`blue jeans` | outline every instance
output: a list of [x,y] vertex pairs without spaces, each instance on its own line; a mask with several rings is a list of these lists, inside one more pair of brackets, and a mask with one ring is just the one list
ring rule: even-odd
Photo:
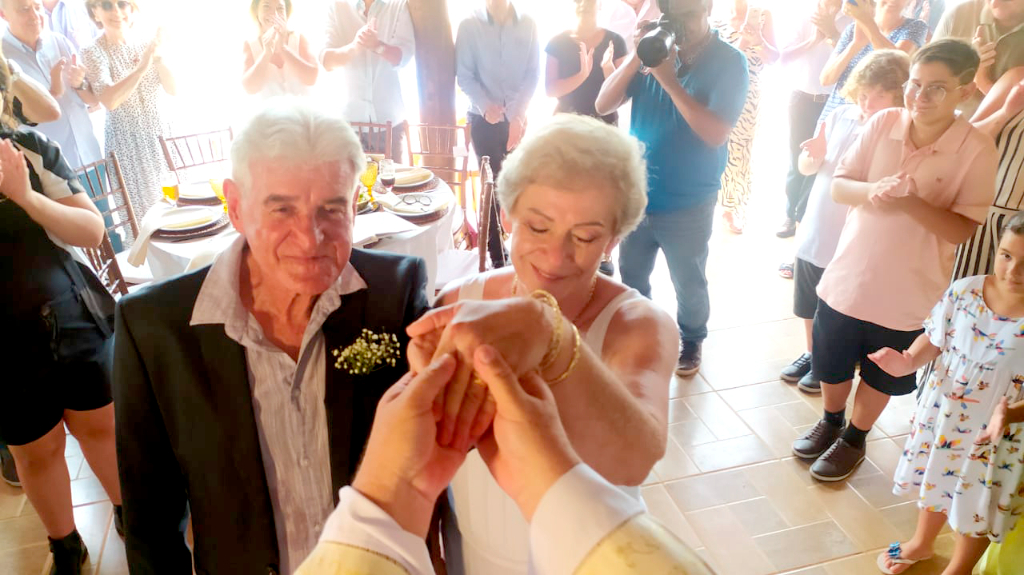
[[717,197],[713,197],[704,203],[682,210],[667,213],[647,214],[640,226],[624,239],[619,249],[619,266],[623,282],[649,298],[651,294],[650,276],[654,268],[658,249],[664,251],[677,299],[677,321],[681,339],[688,342],[701,342],[706,338],[710,304],[705,271]]

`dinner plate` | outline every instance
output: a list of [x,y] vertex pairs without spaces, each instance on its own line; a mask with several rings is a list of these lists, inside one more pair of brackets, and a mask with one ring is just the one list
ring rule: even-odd
[[179,198],[191,200],[195,200],[216,199],[217,197],[209,182],[204,181],[202,182],[184,184],[179,187]]
[[435,194],[425,193],[409,193],[398,196],[398,201],[390,205],[382,204],[382,207],[387,211],[394,214],[402,216],[418,216],[437,212],[446,209],[449,202],[448,197]]
[[428,182],[434,177],[434,174],[425,168],[400,166],[402,167],[396,167],[396,181],[394,187],[398,188],[402,188],[419,186]]
[[198,206],[190,206],[171,209],[162,214],[160,231],[181,232],[197,230],[214,223],[224,214],[221,208],[214,209]]

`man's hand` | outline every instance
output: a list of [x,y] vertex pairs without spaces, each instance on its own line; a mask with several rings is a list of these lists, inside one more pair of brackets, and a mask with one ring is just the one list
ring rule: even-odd
[[455,372],[457,362],[452,354],[445,354],[418,375],[408,374],[387,391],[379,403],[363,461],[352,484],[354,488],[385,510],[407,531],[425,536],[435,502],[463,462],[467,451],[438,446],[435,419],[431,409],[434,399],[443,389]]
[[673,45],[665,61],[655,67],[650,69],[651,73],[660,84],[667,89],[671,84],[679,85],[679,81],[677,77],[677,62],[679,50],[677,46]]
[[492,431],[478,445],[480,454],[498,484],[517,504],[527,521],[531,520],[535,509],[543,496],[556,481],[581,461],[569,441],[559,417],[557,406],[547,383],[532,371],[519,378],[493,347],[485,345],[475,350],[473,367],[494,395],[497,408]]
[[873,184],[869,197],[869,200],[872,206],[881,207],[891,205],[894,201],[909,195],[915,187],[912,179],[906,174],[901,173],[895,176],[890,176],[884,177]]
[[55,97],[60,97],[64,92],[64,86],[63,75],[68,61],[64,58],[60,58],[51,69],[50,74],[50,93]]
[[371,18],[368,23],[357,32],[356,39],[357,44],[365,48],[372,50],[376,48],[381,42],[378,37],[378,34],[376,28],[376,18]]
[[65,70],[65,74],[67,78],[67,83],[71,88],[76,90],[83,86],[87,71],[86,67],[78,64],[77,55],[73,54],[70,63]]
[[823,161],[827,152],[827,141],[825,135],[826,124],[822,122],[815,137],[805,141],[800,144],[800,148],[807,153],[809,158],[815,162]]
[[512,151],[521,141],[525,133],[527,121],[525,117],[514,117],[509,119],[509,135],[507,143],[507,151]]
[[654,21],[650,20],[642,20],[637,22],[634,38],[634,51],[643,38],[650,30]]
[[486,122],[493,125],[502,121],[504,114],[504,107],[495,104],[491,104],[484,112],[484,118]]
[[9,139],[5,139],[0,142],[0,192],[19,205],[23,205],[32,192],[29,177],[29,173],[24,156],[21,151],[17,150]]

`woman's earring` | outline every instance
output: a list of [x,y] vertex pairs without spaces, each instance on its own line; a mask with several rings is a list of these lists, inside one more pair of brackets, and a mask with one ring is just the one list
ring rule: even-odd
[[611,262],[611,257],[610,253],[604,253],[601,262],[603,263],[607,263]]

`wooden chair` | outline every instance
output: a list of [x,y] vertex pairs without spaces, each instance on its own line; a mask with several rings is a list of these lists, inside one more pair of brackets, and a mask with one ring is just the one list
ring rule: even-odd
[[427,168],[449,185],[464,208],[475,209],[477,204],[468,202],[468,191],[474,188],[469,169],[470,155],[469,151],[470,135],[467,126],[446,126],[422,124],[409,124],[406,128],[406,144],[409,161],[413,165]]
[[489,229],[495,200],[494,195],[494,183],[493,174],[488,156],[483,156],[480,161],[481,196],[478,211],[479,232],[478,243],[479,272],[485,272],[489,261],[488,247]]
[[109,237],[105,235],[100,245],[96,248],[88,248],[83,250],[99,280],[115,298],[129,294],[128,285],[122,273]]
[[383,154],[386,159],[394,159],[392,154],[393,138],[393,127],[391,121],[384,124],[356,122],[350,122],[350,125],[360,139],[364,151],[368,153]]
[[107,233],[106,241],[111,245],[111,252],[118,261],[119,272],[128,284],[140,284],[152,281],[153,277],[147,266],[134,267],[127,263],[128,245],[127,238],[138,238],[139,228],[136,216],[125,184],[116,153],[112,151],[108,157],[81,167],[76,172],[83,186],[102,216]]
[[202,179],[224,176],[221,166],[226,164],[230,161],[229,151],[234,131],[230,128],[200,133],[169,137],[159,136],[160,141],[168,167],[180,183],[188,182],[190,173],[202,172]]

